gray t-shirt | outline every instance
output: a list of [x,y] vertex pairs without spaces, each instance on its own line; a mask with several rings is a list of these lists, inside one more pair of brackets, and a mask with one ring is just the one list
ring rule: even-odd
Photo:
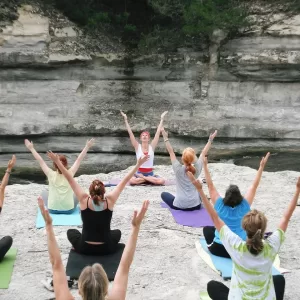
[[[172,164],[176,179],[176,195],[174,200],[173,205],[179,208],[185,209],[186,208],[191,208],[197,206],[202,202],[200,196],[198,192],[188,177],[186,173],[186,168],[184,165],[180,164],[178,160],[174,160]],[[194,165],[196,170],[195,177],[198,178],[201,172],[202,168],[202,160],[203,159],[199,158]]]

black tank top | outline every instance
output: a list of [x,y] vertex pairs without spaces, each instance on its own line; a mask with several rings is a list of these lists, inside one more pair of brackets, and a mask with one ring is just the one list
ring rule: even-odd
[[107,199],[106,199],[107,208],[102,211],[95,211],[91,210],[88,206],[89,197],[87,200],[87,207],[85,210],[81,210],[81,216],[83,224],[82,237],[83,241],[96,242],[100,242],[109,243],[111,239],[110,227],[113,211],[109,210],[108,206]]

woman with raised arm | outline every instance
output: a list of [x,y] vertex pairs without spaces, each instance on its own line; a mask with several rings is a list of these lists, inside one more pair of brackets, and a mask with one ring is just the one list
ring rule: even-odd
[[127,115],[121,111],[121,114],[124,118],[125,123],[130,139],[131,143],[135,150],[137,161],[141,157],[145,155],[149,155],[149,160],[142,165],[140,167],[137,172],[130,181],[130,185],[138,185],[146,183],[156,185],[163,185],[165,182],[165,180],[154,174],[153,170],[154,158],[154,152],[157,145],[159,141],[160,134],[163,124],[164,118],[168,111],[162,113],[160,122],[157,129],[154,139],[150,142],[150,133],[147,131],[143,131],[140,135],[140,139],[141,143],[138,143],[135,138],[127,119]]
[[[16,161],[16,157],[17,156],[13,155],[11,160],[8,163],[7,169],[3,178],[1,182],[0,189],[0,214],[1,214],[5,196],[5,189],[8,183],[9,177],[14,166]],[[13,242],[13,240],[11,236],[6,236],[0,239],[0,262],[2,261],[4,257],[11,247]]]
[[131,178],[142,164],[146,162],[149,158],[148,156],[141,157],[135,166],[121,181],[113,190],[106,194],[104,183],[99,180],[93,180],[89,188],[89,194],[78,184],[70,173],[64,166],[60,160],[58,155],[49,151],[48,156],[58,167],[63,175],[69,183],[79,201],[83,225],[82,228],[82,234],[76,229],[69,229],[67,232],[68,239],[76,252],[88,255],[104,255],[114,253],[118,248],[118,244],[121,238],[121,230],[110,230],[111,222],[114,206],[124,188]]
[[209,295],[212,300],[221,300],[226,299],[230,300],[237,299],[250,299],[280,300],[284,299],[285,280],[283,276],[279,275],[272,277],[272,266],[276,256],[277,255],[284,240],[289,221],[296,207],[300,192],[300,176],[298,179],[295,193],[278,226],[278,229],[264,241],[264,235],[267,225],[267,219],[263,213],[257,210],[252,210],[245,215],[242,221],[242,226],[246,233],[246,242],[229,229],[229,228],[219,217],[213,206],[208,201],[204,192],[203,192],[201,183],[194,178],[193,174],[189,173],[190,179],[200,193],[204,204],[217,229],[220,233],[220,239],[233,260],[233,268],[230,289],[222,283],[214,281],[210,281],[207,286],[207,290]]
[[[231,185],[227,188],[224,199],[221,197],[213,183],[208,168],[207,159],[205,159],[204,170],[206,181],[209,191],[211,201],[215,209],[219,216],[229,228],[232,231],[239,236],[242,240],[246,240],[246,232],[241,226],[243,217],[249,212],[262,176],[263,171],[270,155],[268,152],[262,159],[254,181],[245,196],[243,197],[237,185]],[[230,256],[225,247],[224,247],[220,238],[219,231],[213,226],[207,226],[203,228],[203,233],[210,252],[215,255],[221,257],[230,258]]]
[[178,161],[168,138],[168,134],[163,127],[162,133],[166,147],[170,156],[171,161],[173,169],[176,179],[176,196],[173,195],[167,192],[163,192],[161,195],[162,200],[172,209],[188,211],[196,210],[201,208],[201,199],[199,196],[199,194],[195,188],[191,183],[186,173],[189,171],[191,172],[198,178],[201,172],[202,166],[202,158],[206,156],[216,135],[217,135],[217,131],[210,135],[209,139],[206,145],[202,151],[198,159],[193,148],[187,148],[183,151],[181,160],[183,164]]
[[[57,214],[69,214],[73,213],[76,208],[78,204],[78,199],[74,195],[73,191],[65,177],[63,176],[55,163],[53,165],[54,170],[48,167],[44,160],[34,148],[33,143],[26,139],[25,141],[25,145],[39,163],[42,170],[47,177],[49,184],[49,192],[45,191],[42,192],[42,197],[50,213]],[[89,150],[94,144],[95,139],[90,139],[92,140],[87,141],[84,148],[74,163],[69,170],[70,174],[74,177],[79,168],[79,166]],[[63,155],[59,155],[59,158],[62,164],[67,168],[68,164],[67,158]]]
[[[100,264],[95,264],[84,269],[80,275],[78,283],[79,293],[83,299],[96,300],[125,300],[127,291],[129,270],[133,260],[137,242],[140,226],[145,215],[149,205],[149,200],[143,202],[142,208],[139,212],[135,211],[132,220],[132,228],[131,233],[123,253],[111,290],[108,293],[109,280],[103,268]],[[52,226],[52,220],[48,212],[45,208],[41,196],[38,200],[39,206],[45,221],[47,234],[48,250],[53,272],[53,283],[56,300],[72,300],[74,299],[69,290],[67,279],[61,257]]]

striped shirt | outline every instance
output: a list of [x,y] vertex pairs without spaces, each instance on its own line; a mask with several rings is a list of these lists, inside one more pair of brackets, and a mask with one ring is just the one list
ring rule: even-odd
[[284,232],[280,229],[278,229],[264,241],[264,247],[262,252],[257,255],[251,254],[248,250],[245,242],[239,236],[234,233],[225,225],[220,229],[220,238],[224,246],[232,258],[233,264],[233,269],[228,300],[276,300],[276,297],[273,283],[272,272],[272,266],[276,256],[284,240]]

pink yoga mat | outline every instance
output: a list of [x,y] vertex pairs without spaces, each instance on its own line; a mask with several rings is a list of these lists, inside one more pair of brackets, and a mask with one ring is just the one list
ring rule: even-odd
[[168,208],[172,214],[173,217],[178,224],[185,226],[200,228],[206,226],[212,226],[214,225],[210,217],[205,208],[201,208],[200,210],[188,211],[175,210],[171,208],[165,203],[163,203],[165,202],[161,203],[161,207],[166,208]]
[[[122,180],[118,178],[114,178],[115,179],[111,179],[109,182],[110,186],[114,186],[118,185],[121,181]],[[168,180],[167,179],[164,185],[165,186],[174,185],[176,184],[175,180],[171,179]],[[150,184],[146,184],[146,186],[155,186],[151,184]],[[129,183],[126,185],[130,185]],[[140,185],[143,186],[145,185]]]

